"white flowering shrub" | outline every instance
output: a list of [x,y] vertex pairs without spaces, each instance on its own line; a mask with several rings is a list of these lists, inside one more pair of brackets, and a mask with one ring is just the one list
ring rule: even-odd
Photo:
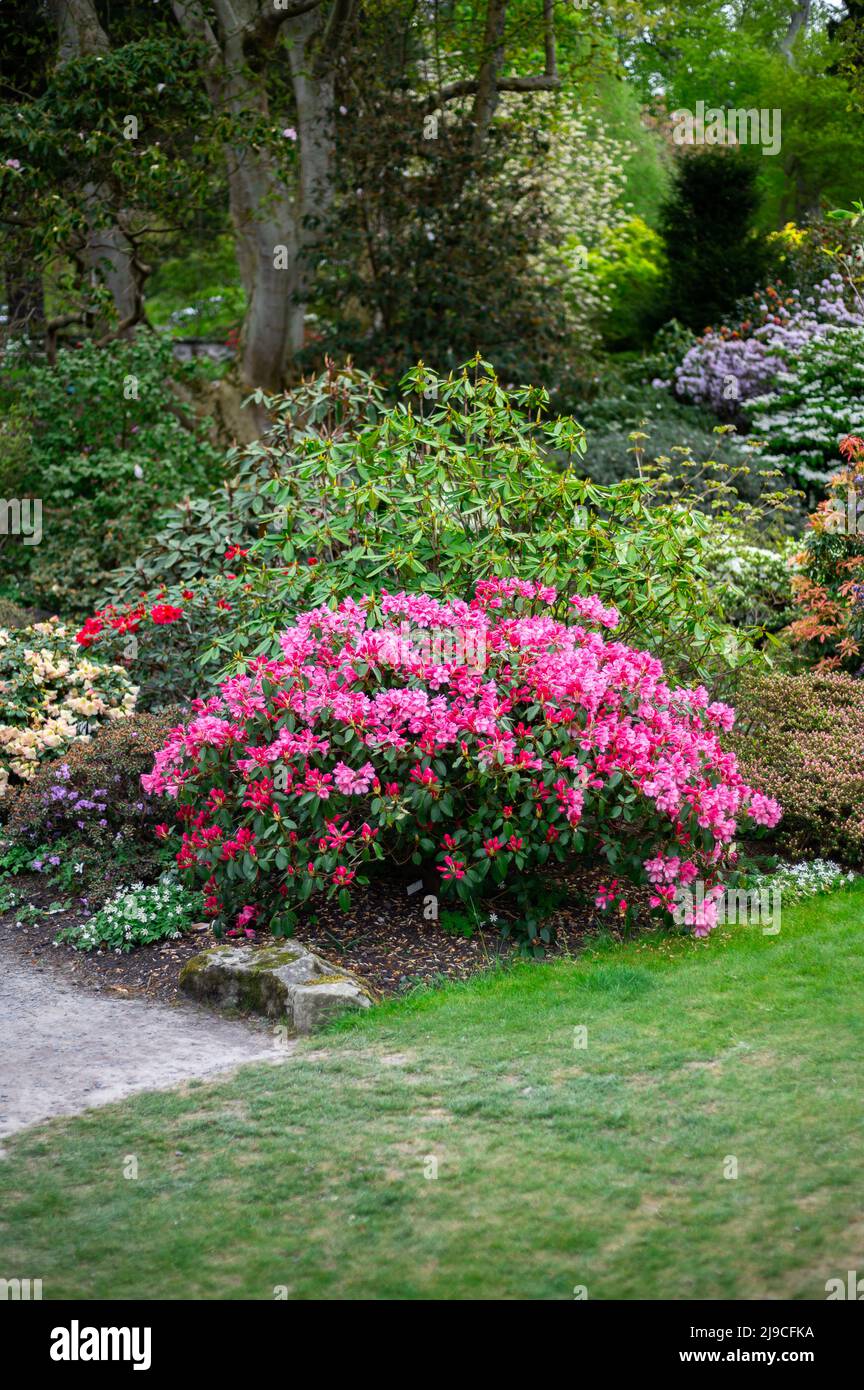
[[760,456],[762,465],[779,469],[802,485],[825,484],[838,467],[837,456],[839,442],[848,435],[864,435],[864,327],[833,331],[802,346],[786,370],[777,373],[774,391],[751,400],[743,406],[754,436],[768,441],[768,447]]
[[790,537],[771,546],[754,544],[730,527],[718,525],[712,528],[704,557],[710,587],[721,596],[726,618],[737,627],[759,626],[771,632],[779,631],[793,621],[796,611],[792,599],[792,576],[797,567],[795,558],[802,547],[799,538]]
[[602,324],[612,307],[611,293],[600,270],[599,257],[610,254],[610,237],[623,229],[632,216],[632,206],[625,201],[626,180],[625,165],[632,152],[627,143],[609,134],[602,121],[582,107],[568,108],[552,94],[533,94],[530,106],[512,94],[502,94],[498,113],[503,119],[528,121],[537,134],[538,157],[542,163],[544,185],[555,213],[549,224],[546,239],[536,248],[535,261],[544,279],[557,285],[562,299],[553,307],[556,313],[566,312],[569,331],[580,350],[587,355],[599,344]]
[[137,691],[123,667],[92,660],[75,640],[74,632],[55,618],[19,630],[0,628],[0,796],[5,794],[11,777],[29,782],[45,759],[60,755],[74,743],[89,740],[93,733],[106,722],[124,717],[134,711]]
[[129,952],[136,946],[148,945],[160,940],[177,939],[195,919],[196,910],[200,912],[200,896],[183,887],[173,872],[164,875],[155,885],[146,886],[139,882],[117,892],[97,913],[80,923],[61,930],[56,937],[56,944],[69,944],[76,950],[90,951],[102,948],[119,953]]

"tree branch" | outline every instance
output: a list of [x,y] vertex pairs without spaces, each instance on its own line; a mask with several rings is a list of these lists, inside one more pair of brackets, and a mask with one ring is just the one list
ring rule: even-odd
[[172,9],[176,19],[182,30],[191,38],[204,42],[211,56],[211,64],[221,61],[222,52],[212,28],[203,10],[199,0],[172,0]]
[[558,79],[554,19],[554,6],[555,0],[544,0],[544,35],[545,57],[545,78]]
[[261,11],[255,21],[248,29],[243,38],[243,53],[248,58],[272,49],[279,36],[282,24],[288,20],[297,18],[321,6],[324,0],[295,0],[284,8],[275,9],[274,0],[268,0],[267,8]]
[[497,104],[497,95],[502,92],[526,93],[557,90],[562,85],[557,66],[554,20],[554,0],[544,0],[544,37],[545,61],[543,75],[500,77],[497,72],[503,60],[504,34],[507,0],[488,0],[484,49],[485,56],[477,77],[447,83],[420,103],[422,111],[434,111],[448,101],[471,96],[476,97],[472,117],[475,127],[475,146],[482,143]]
[[313,74],[321,77],[335,59],[344,37],[354,17],[355,0],[335,0],[327,20],[316,54]]
[[787,31],[779,46],[788,64],[794,68],[795,60],[793,52],[794,43],[801,29],[806,27],[809,22],[812,0],[800,0],[790,17]]

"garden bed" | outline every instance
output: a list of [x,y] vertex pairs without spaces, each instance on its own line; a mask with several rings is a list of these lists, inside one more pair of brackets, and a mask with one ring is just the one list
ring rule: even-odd
[[[381,881],[355,893],[353,911],[344,915],[335,902],[324,903],[313,919],[299,923],[295,937],[318,953],[364,978],[382,995],[397,995],[416,985],[466,979],[511,956],[514,944],[502,938],[498,925],[486,925],[468,938],[446,932],[439,922],[424,920],[421,894],[407,898],[403,882]],[[59,895],[35,875],[18,879],[23,900],[45,909],[45,915],[16,927],[17,910],[0,915],[0,950],[39,967],[59,968],[73,982],[90,988],[171,1001],[179,997],[178,976],[185,961],[216,942],[211,930],[204,925],[174,940],[121,954],[105,951],[83,952],[53,941],[58,931],[86,918],[81,906],[49,914]],[[552,917],[557,939],[550,956],[576,955],[586,939],[609,925],[588,903],[592,901],[594,875],[567,876],[567,899]]]

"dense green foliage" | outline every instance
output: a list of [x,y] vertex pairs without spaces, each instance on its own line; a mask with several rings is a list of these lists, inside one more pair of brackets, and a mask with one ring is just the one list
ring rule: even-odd
[[661,213],[661,232],[665,249],[666,275],[660,298],[662,319],[675,318],[697,332],[731,312],[737,299],[759,282],[768,261],[765,246],[752,230],[758,201],[754,166],[729,152],[704,151],[681,160],[675,187]]
[[179,496],[205,494],[220,475],[219,455],[207,438],[206,428],[177,397],[176,388],[185,373],[173,362],[169,344],[146,332],[102,349],[89,341],[59,351],[55,365],[43,363],[18,370],[17,409],[29,432],[26,443],[15,447],[0,466],[2,496],[28,496],[42,500],[42,541],[34,547],[7,539],[1,553],[5,572],[13,576],[23,599],[42,608],[80,614],[91,610],[109,571],[134,556],[151,529],[157,509]]

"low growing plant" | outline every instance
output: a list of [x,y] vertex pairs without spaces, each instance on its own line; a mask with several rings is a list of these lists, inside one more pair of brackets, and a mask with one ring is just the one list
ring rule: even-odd
[[89,742],[72,745],[63,758],[41,766],[33,778],[9,796],[7,829],[10,851],[29,858],[29,866],[96,902],[131,878],[153,880],[165,868],[166,852],[153,832],[167,810],[157,799],[145,797],[139,782],[180,717],[180,711],[158,717],[136,714],[100,729]]
[[136,947],[150,945],[158,941],[178,939],[194,919],[198,898],[177,881],[176,874],[166,874],[155,884],[147,886],[139,882],[119,891],[97,912],[85,920],[61,930],[56,937],[57,944],[67,944],[82,952],[104,949],[118,953],[127,953]]
[[834,861],[819,858],[795,863],[779,861],[770,870],[749,875],[746,881],[748,890],[770,889],[781,895],[784,903],[788,906],[818,895],[836,891],[849,885],[855,878],[855,874]]
[[739,701],[739,722],[730,746],[736,753],[744,776],[759,785],[768,796],[783,802],[783,820],[771,839],[779,852],[801,858],[811,854],[835,856],[842,863],[856,867],[864,862],[864,686],[845,674],[799,674],[743,677]]

